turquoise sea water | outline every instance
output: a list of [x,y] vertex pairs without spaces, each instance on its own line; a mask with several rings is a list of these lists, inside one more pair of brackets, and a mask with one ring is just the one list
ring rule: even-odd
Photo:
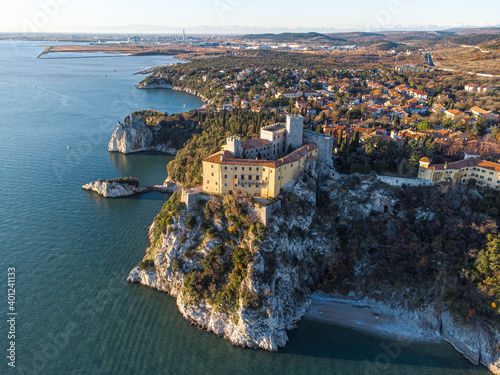
[[[130,155],[108,154],[107,144],[117,122],[134,110],[150,108],[176,113],[198,107],[202,104],[197,97],[167,90],[141,91],[134,87],[143,77],[131,74],[149,67],[174,62],[173,58],[162,56],[104,56],[50,55],[40,59],[34,58],[44,49],[37,43],[0,42],[0,311],[2,324],[0,328],[0,374],[259,374],[485,374],[485,369],[472,366],[447,344],[414,344],[403,348],[400,355],[389,357],[383,349],[391,340],[325,324],[304,320],[289,335],[290,343],[278,353],[236,348],[224,340],[190,326],[178,313],[173,299],[166,294],[126,283],[127,274],[141,259],[147,246],[147,228],[168,197],[157,192],[125,199],[107,200],[80,189],[82,185],[98,178],[136,176],[145,184],[159,184],[166,178],[165,165],[172,157],[153,153]],[[7,366],[7,267],[16,267],[16,369]]]

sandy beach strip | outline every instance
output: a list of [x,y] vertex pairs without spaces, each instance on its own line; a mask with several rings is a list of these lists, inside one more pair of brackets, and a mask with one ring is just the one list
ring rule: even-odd
[[308,311],[304,318],[310,320],[338,325],[385,336],[398,339],[402,341],[406,340],[411,341],[429,341],[434,342],[443,340],[434,332],[422,329],[414,322],[400,316],[397,311],[379,303],[371,301],[365,299],[361,300],[328,295],[321,293],[314,293],[312,297],[312,301]]

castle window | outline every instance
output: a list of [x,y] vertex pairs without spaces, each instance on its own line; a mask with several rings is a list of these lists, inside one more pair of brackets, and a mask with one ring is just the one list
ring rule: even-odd
[[218,182],[215,182],[216,187],[218,184]]
[[225,166],[224,169],[227,170],[227,166]]
[[211,174],[212,178],[214,175],[213,171]]
[[492,175],[495,173],[491,172],[488,174]]
[[224,178],[227,179],[227,175],[224,175]]
[[248,178],[250,180],[252,180],[252,175],[249,175]]
[[292,162],[291,167],[293,167],[293,163]]
[[488,181],[492,181],[492,178],[488,178]]
[[207,184],[211,183],[209,182],[211,181],[207,181]]
[[234,167],[235,172],[237,169],[237,167]]
[[242,167],[242,170],[246,169],[244,168],[246,167]]
[[214,168],[214,166],[215,165],[211,164],[211,168]]
[[225,183],[225,187],[227,187],[227,183]]
[[244,180],[244,175],[241,175],[241,180]]
[[259,167],[257,167],[256,169],[257,173],[259,171]]
[[249,167],[249,171],[253,170],[252,169],[252,167]]

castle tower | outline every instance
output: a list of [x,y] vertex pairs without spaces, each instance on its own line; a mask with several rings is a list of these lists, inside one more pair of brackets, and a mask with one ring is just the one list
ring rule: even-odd
[[288,149],[288,145],[291,144],[293,149],[296,149],[302,146],[303,142],[303,125],[304,117],[297,115],[298,116],[292,115],[287,115],[286,124],[286,146]]
[[243,148],[241,144],[241,138],[237,136],[232,136],[227,138],[227,141],[226,150],[232,153],[233,154],[235,158],[242,158],[243,156]]

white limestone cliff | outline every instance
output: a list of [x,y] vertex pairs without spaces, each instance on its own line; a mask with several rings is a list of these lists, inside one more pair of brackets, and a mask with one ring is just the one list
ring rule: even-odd
[[155,129],[146,125],[145,121],[141,118],[134,118],[130,121],[124,123],[118,122],[116,128],[112,134],[111,139],[108,145],[108,150],[111,152],[120,152],[126,154],[147,151],[158,151],[174,155],[179,151],[176,149],[171,147],[167,144],[155,144],[154,141]]
[[[233,314],[209,303],[207,299],[193,300],[186,295],[184,284],[187,273],[199,266],[184,255],[197,244],[196,255],[202,258],[222,242],[206,235],[199,225],[189,230],[186,225],[187,214],[176,215],[166,235],[162,236],[149,250],[146,258],[151,259],[153,266],[145,269],[136,266],[130,273],[127,280],[169,293],[176,298],[177,306],[184,318],[201,328],[225,338],[235,345],[274,351],[285,345],[288,339],[287,330],[293,329],[305,314],[311,302],[311,286],[319,282],[315,279],[321,272],[317,260],[326,255],[331,257],[338,243],[323,234],[312,230],[316,207],[316,193],[307,180],[300,178],[284,187],[284,201],[300,201],[296,212],[292,213],[285,211],[277,212],[268,226],[267,238],[256,245],[248,238],[235,246],[250,246],[254,255],[240,289],[258,294],[262,299],[262,307],[255,309],[245,308],[241,301]],[[361,300],[374,306],[379,310],[420,327],[430,337],[445,339],[474,364],[482,364],[495,374],[500,374],[500,333],[491,323],[481,318],[468,322],[459,321],[447,311],[442,311],[433,305],[426,304],[416,309],[409,308],[404,299],[380,294],[377,300],[359,295]],[[342,220],[362,220],[372,212],[384,213],[392,210],[397,201],[386,185],[367,179],[356,189],[349,189],[351,177],[340,177],[333,173],[320,189],[330,194],[329,198],[338,201],[339,215]],[[185,259],[180,270],[174,270],[174,259]],[[228,228],[216,221],[217,229],[227,235]],[[153,242],[154,225],[150,229],[150,241]],[[295,235],[300,231],[306,232],[307,236]],[[325,188],[330,184],[340,188]]]
[[[308,213],[296,218],[276,222],[272,230],[276,231],[273,240],[267,240],[257,246],[248,237],[238,246],[249,246],[254,255],[253,260],[248,266],[247,273],[240,286],[240,291],[254,293],[262,297],[262,306],[258,308],[246,308],[240,298],[235,312],[230,312],[210,304],[208,298],[194,301],[185,294],[184,287],[185,275],[198,266],[185,256],[191,247],[201,240],[195,254],[204,257],[221,242],[217,239],[206,237],[200,226],[189,230],[185,224],[186,219],[185,215],[178,216],[169,230],[148,252],[155,266],[144,270],[139,267],[134,268],[130,273],[127,280],[167,292],[176,298],[177,305],[184,318],[204,329],[225,338],[237,346],[265,349],[275,351],[284,346],[288,340],[286,331],[295,328],[298,321],[305,315],[311,300],[311,293],[306,286],[311,280],[311,273],[314,273],[307,260],[311,249],[318,240],[293,238],[278,228],[284,221],[291,231],[299,227],[306,230],[311,223],[314,210],[309,208]],[[305,200],[315,203],[315,193],[304,189],[303,195]],[[174,271],[173,260],[185,258],[181,271]],[[266,264],[264,257],[272,259],[273,265]],[[150,239],[154,229],[153,225],[150,229]],[[221,226],[219,230],[228,230]]]

